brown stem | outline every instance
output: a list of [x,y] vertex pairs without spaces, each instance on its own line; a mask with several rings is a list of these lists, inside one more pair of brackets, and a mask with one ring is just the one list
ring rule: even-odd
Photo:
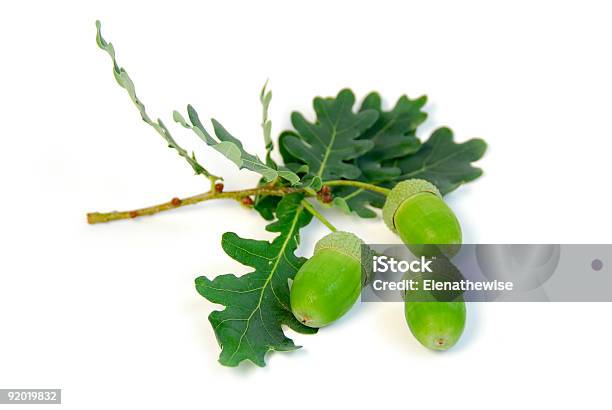
[[149,207],[127,211],[116,211],[105,213],[100,213],[96,212],[87,214],[87,220],[89,224],[105,223],[116,220],[131,219],[142,216],[155,214],[161,212],[213,199],[231,199],[239,201],[248,196],[254,195],[265,196],[282,196],[294,192],[302,192],[303,190],[295,188],[286,187],[272,188],[269,184],[261,187],[250,189],[236,191],[218,192],[212,191],[181,199],[174,197],[171,201]]

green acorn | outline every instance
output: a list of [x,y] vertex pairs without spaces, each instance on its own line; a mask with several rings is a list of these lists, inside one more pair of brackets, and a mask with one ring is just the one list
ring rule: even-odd
[[295,277],[291,288],[290,297],[291,308],[294,315],[299,321],[307,326],[317,328],[329,325],[341,317],[353,306],[360,294],[362,286],[365,282],[367,276],[362,274],[361,261],[361,253],[364,242],[352,233],[344,232],[333,232],[317,242],[313,256],[302,265]]
[[405,302],[405,317],[410,330],[419,342],[426,347],[433,350],[446,350],[456,344],[463,332],[465,326],[466,316],[466,307],[464,301],[450,302],[435,302]]
[[401,239],[415,255],[432,256],[442,253],[447,256],[452,256],[459,251],[462,240],[461,227],[454,213],[444,201],[438,189],[432,184],[427,181],[419,179],[411,179],[399,183],[390,191],[383,208],[383,218],[388,227],[394,232],[398,233]]
[[405,318],[411,332],[420,343],[431,350],[446,350],[456,344],[463,332],[466,320],[466,306],[461,292],[445,291],[432,291],[424,290],[423,280],[428,279],[440,282],[447,281],[457,281],[464,278],[460,271],[445,256],[437,256],[430,265],[433,272],[424,274],[407,274],[405,278],[416,280],[418,284],[418,291],[406,291],[404,295],[405,303]]

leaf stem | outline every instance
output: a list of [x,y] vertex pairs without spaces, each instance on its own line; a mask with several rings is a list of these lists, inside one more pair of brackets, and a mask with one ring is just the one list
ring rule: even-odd
[[336,232],[337,230],[334,225],[333,225],[320,213],[305,199],[304,198],[301,202],[305,209],[307,210],[322,223],[333,232]]
[[89,224],[103,223],[117,220],[128,219],[133,219],[141,216],[150,215],[165,211],[214,199],[231,199],[239,201],[248,196],[254,195],[265,196],[283,196],[290,193],[297,192],[301,192],[304,190],[288,187],[284,187],[272,188],[267,185],[261,187],[243,190],[222,192],[216,192],[213,188],[211,191],[185,198],[180,198],[176,197],[167,202],[152,206],[128,211],[116,211],[104,213],[93,212],[87,214],[87,220]]
[[347,180],[334,180],[330,181],[325,181],[322,185],[331,186],[351,186],[376,192],[386,196],[390,193],[390,189],[371,184],[359,181]]

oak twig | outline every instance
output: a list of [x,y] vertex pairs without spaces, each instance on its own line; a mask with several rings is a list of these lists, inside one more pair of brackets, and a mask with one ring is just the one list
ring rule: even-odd
[[[256,188],[242,190],[222,192],[216,192],[213,185],[211,191],[185,198],[180,198],[176,197],[167,202],[152,206],[128,211],[115,211],[103,213],[95,212],[87,214],[87,220],[89,224],[103,223],[117,220],[128,219],[133,219],[141,216],[152,215],[161,212],[214,199],[231,199],[239,201],[248,196],[283,196],[290,193],[297,192],[303,192],[307,195],[309,195],[305,188],[279,187],[275,186],[276,180],[270,183]],[[322,185],[331,186],[352,186],[358,188],[380,193],[386,196],[390,191],[389,189],[366,183],[360,181],[346,180],[325,181]],[[313,215],[319,219],[329,228],[333,231],[335,229],[328,221],[324,222],[316,210],[308,203],[305,206]],[[213,180],[211,177],[211,184]]]
[[117,220],[138,218],[136,217],[151,215],[161,212],[214,199],[231,199],[239,201],[248,196],[256,195],[265,196],[283,196],[290,193],[303,191],[300,189],[285,187],[272,188],[267,185],[261,187],[250,189],[234,191],[220,192],[211,191],[189,197],[183,198],[176,197],[169,201],[161,204],[128,211],[115,211],[104,213],[95,212],[87,214],[87,220],[89,224],[103,223]]

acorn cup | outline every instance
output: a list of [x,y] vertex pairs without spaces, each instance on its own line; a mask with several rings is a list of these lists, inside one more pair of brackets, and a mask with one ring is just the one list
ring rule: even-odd
[[302,265],[295,277],[291,287],[290,298],[291,308],[294,315],[304,325],[315,328],[326,326],[337,320],[350,310],[359,296],[363,285],[368,282],[369,274],[362,269],[361,259],[362,249],[367,252],[371,252],[361,239],[351,233],[345,232],[334,232],[319,240],[316,245],[313,256]]
[[444,201],[438,189],[432,184],[427,181],[419,179],[411,179],[399,183],[390,191],[383,208],[383,218],[386,224],[393,232],[397,233],[414,255],[421,256],[445,255],[452,258],[460,249],[462,238],[461,227],[454,213]]

